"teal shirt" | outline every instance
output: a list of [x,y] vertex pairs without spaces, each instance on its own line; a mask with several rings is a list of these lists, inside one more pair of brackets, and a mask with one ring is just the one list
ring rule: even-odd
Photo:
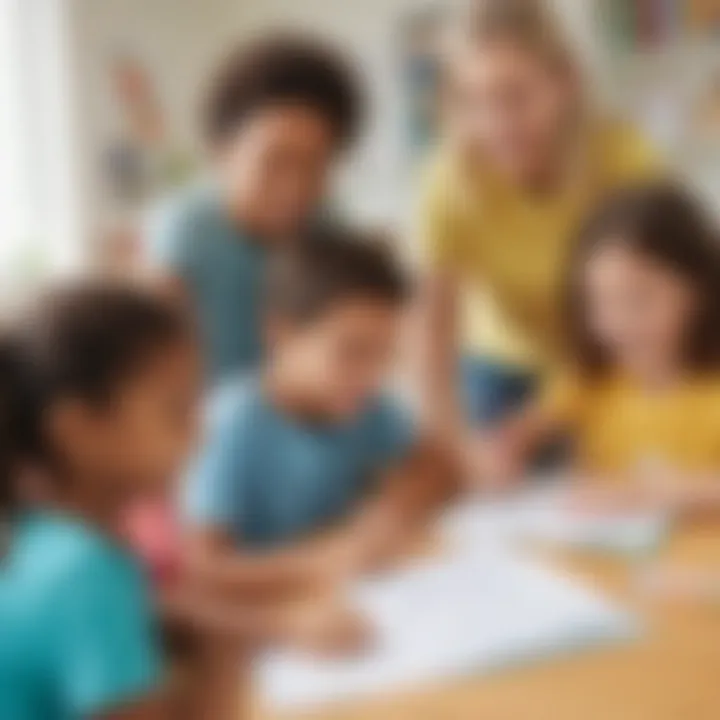
[[345,516],[390,466],[406,455],[413,442],[412,424],[405,413],[386,397],[373,399],[359,415],[341,424],[329,426],[312,425],[284,414],[268,400],[257,379],[238,379],[219,390],[211,403],[207,442],[190,471],[183,489],[184,516],[189,523],[219,527],[229,531],[239,545],[268,546],[286,542],[321,529]]
[[229,218],[214,187],[209,184],[198,184],[185,189],[162,206],[152,216],[148,227],[147,250],[151,261],[181,279],[190,296],[196,313],[209,376],[215,382],[236,372],[257,367],[262,357],[261,298],[266,253],[260,242],[240,230]]
[[76,521],[52,515],[36,515],[17,522],[12,532],[10,549],[0,565],[0,717],[4,720],[79,720],[97,715],[152,693],[161,681],[160,662],[153,627],[150,602],[142,572],[128,553],[88,527]]

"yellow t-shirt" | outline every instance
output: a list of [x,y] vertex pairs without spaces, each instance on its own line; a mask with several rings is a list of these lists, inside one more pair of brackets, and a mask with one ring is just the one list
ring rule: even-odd
[[541,401],[550,417],[568,429],[573,439],[577,464],[588,471],[618,475],[658,467],[682,473],[701,475],[720,471],[720,376],[690,379],[666,390],[653,393],[619,373],[592,381],[566,378],[552,383]]
[[560,290],[568,248],[585,213],[595,200],[613,188],[654,173],[660,163],[650,145],[630,126],[605,122],[588,129],[577,179],[556,195],[539,198],[510,187],[488,172],[475,174],[471,180],[461,170],[449,151],[441,150],[430,168],[421,208],[421,233],[425,260],[431,267],[451,270],[461,279],[463,346],[468,352],[523,368],[538,369],[552,361],[559,344]]

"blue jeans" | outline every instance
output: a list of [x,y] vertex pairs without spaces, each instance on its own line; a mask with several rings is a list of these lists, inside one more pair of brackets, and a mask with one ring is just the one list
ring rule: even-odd
[[[512,368],[493,361],[480,358],[467,357],[462,362],[462,393],[467,416],[473,425],[486,428],[496,426],[521,409],[537,392],[540,381],[536,373]],[[538,449],[531,464],[534,470],[541,471],[556,469],[568,456],[569,444],[566,440],[560,439]]]
[[468,357],[463,360],[461,365],[462,381],[461,385],[464,404],[467,415],[472,423],[481,426],[492,426],[498,424],[517,411],[531,399],[537,389],[539,381],[535,373],[506,366],[498,362],[474,357]]

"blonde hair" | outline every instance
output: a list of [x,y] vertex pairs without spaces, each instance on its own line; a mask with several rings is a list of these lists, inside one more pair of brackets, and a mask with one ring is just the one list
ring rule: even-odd
[[595,104],[584,80],[584,71],[573,44],[569,39],[564,27],[551,4],[546,0],[470,0],[465,6],[464,12],[457,14],[445,37],[447,59],[444,83],[445,90],[451,85],[452,68],[456,66],[452,59],[469,48],[482,47],[485,43],[506,42],[537,58],[539,64],[562,76],[571,84],[573,97],[567,120],[569,137],[576,137],[575,130],[581,130],[595,114]]
[[460,47],[474,46],[493,41],[507,41],[536,56],[543,62],[561,71],[574,71],[579,64],[576,54],[553,8],[545,0],[471,0],[451,28],[447,38],[450,50]]

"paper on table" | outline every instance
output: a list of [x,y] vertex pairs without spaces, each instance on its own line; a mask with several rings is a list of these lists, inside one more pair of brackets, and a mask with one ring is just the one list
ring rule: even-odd
[[490,671],[512,663],[526,661],[594,643],[623,638],[633,633],[633,619],[568,579],[531,562],[497,550],[474,553],[418,565],[388,577],[365,582],[353,592],[354,599],[376,628],[376,644],[363,657],[338,661],[310,659],[297,654],[279,653],[267,658],[259,667],[260,684],[266,699],[274,707],[302,709],[355,696],[400,688],[472,671]]
[[609,552],[642,555],[654,551],[668,532],[669,518],[660,513],[641,513],[607,516],[595,516],[579,514],[567,506],[567,484],[555,483],[531,489],[511,498],[487,502],[477,501],[463,503],[447,513],[443,523],[445,536],[456,544],[472,548],[479,544],[521,541],[534,541]]

